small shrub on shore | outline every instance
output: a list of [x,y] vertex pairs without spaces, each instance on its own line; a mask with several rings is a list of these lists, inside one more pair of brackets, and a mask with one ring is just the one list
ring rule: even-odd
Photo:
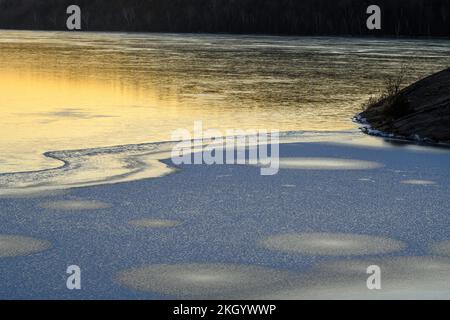
[[384,89],[382,91],[378,96],[371,96],[366,103],[362,105],[363,112],[368,111],[375,107],[379,108],[380,113],[389,118],[398,119],[408,114],[411,110],[407,99],[400,93],[407,74],[407,69],[404,65],[396,75],[386,77]]

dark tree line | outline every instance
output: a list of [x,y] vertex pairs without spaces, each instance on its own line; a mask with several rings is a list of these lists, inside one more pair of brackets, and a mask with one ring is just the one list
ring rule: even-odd
[[[82,30],[115,31],[184,32],[279,34],[312,35],[378,35],[401,36],[450,36],[450,0],[0,0],[0,28],[65,30],[66,21],[66,9],[68,5],[77,4],[82,8]],[[382,31],[369,31],[366,27],[366,8],[373,3],[382,7]]]

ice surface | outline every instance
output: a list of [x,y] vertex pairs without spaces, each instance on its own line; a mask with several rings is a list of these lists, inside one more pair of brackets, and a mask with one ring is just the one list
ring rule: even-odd
[[[363,170],[281,170],[276,176],[262,177],[258,167],[243,165],[180,165],[176,173],[153,179],[146,179],[68,189],[65,193],[31,198],[0,198],[0,233],[43,239],[52,243],[51,249],[24,256],[0,258],[1,298],[142,298],[155,299],[178,298],[286,298],[290,299],[403,298],[450,298],[450,264],[447,258],[450,226],[450,178],[450,151],[420,147],[411,148],[385,141],[386,145],[367,143],[367,138],[358,132],[350,134],[319,134],[321,138],[281,144],[280,155],[284,158],[314,158],[355,159],[379,163],[384,166]],[[65,286],[66,267],[73,264],[81,266],[83,273],[83,290],[69,293]],[[106,202],[110,207],[96,210],[79,206],[75,213],[56,206],[49,208],[45,204],[76,200]],[[365,269],[372,264],[379,265],[382,271],[382,290],[375,292],[367,290]],[[434,181],[434,185],[404,184],[405,180]],[[171,227],[159,227],[162,221],[181,222]],[[164,165],[170,166],[170,160],[161,160]],[[79,154],[84,157],[92,151],[84,151]],[[302,133],[309,137],[316,134]]]

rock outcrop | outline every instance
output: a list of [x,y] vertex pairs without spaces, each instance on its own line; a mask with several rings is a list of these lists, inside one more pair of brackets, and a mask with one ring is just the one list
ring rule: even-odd
[[442,71],[423,79],[400,91],[396,95],[382,99],[368,107],[367,109],[356,117],[357,121],[370,125],[362,129],[368,133],[380,133],[408,139],[417,140],[433,143],[450,143],[450,68]]

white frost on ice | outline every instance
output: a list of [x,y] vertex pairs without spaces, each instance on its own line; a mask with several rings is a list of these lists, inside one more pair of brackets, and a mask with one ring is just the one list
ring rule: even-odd
[[60,201],[56,201],[46,202],[39,205],[45,209],[57,210],[68,211],[77,211],[92,210],[105,209],[110,207],[110,205],[106,203],[94,200],[64,200]]
[[289,234],[274,235],[263,240],[262,245],[267,249],[304,255],[340,256],[352,256],[376,254],[393,252],[402,250],[406,247],[403,242],[396,240],[382,237],[354,234],[326,233],[293,233]]
[[193,299],[207,299],[230,298],[249,294],[252,292],[264,292],[270,289],[277,288],[281,288],[298,278],[295,274],[285,271],[256,266],[228,264],[179,264],[163,265],[151,265],[130,269],[119,273],[116,278],[119,283],[131,289],[148,292],[154,292],[179,297]]
[[436,185],[436,182],[429,180],[423,180],[414,179],[410,180],[405,180],[401,181],[402,184],[417,185],[424,185],[422,186],[431,185]]
[[444,241],[436,243],[432,245],[431,246],[431,252],[436,255],[441,256],[446,256],[450,257],[450,240],[446,240],[448,241]]
[[15,235],[0,235],[0,257],[10,257],[26,255],[36,253],[48,249],[51,245],[49,241],[43,240],[23,236]]
[[329,158],[318,158],[299,157],[295,158],[280,158],[280,169],[286,169],[309,170],[361,170],[376,169],[384,166],[380,163],[369,161],[357,160],[351,159]]
[[[289,286],[280,290],[274,289],[271,294],[260,295],[256,294],[248,297],[250,299],[276,300],[280,299],[291,300],[313,299],[336,300],[340,299],[347,300],[361,300],[384,299],[392,300],[403,299],[450,299],[450,260],[443,258],[421,257],[400,257],[398,258],[384,258],[365,260],[345,260],[334,262],[328,262],[321,264],[312,270],[308,275],[304,275],[304,280],[297,285]],[[381,290],[369,290],[366,284],[368,276],[367,267],[375,264],[381,268]]]
[[144,219],[140,219],[132,220],[128,222],[129,224],[137,227],[148,228],[167,228],[174,227],[178,226],[182,224],[182,222],[173,220],[158,219],[154,219],[142,218]]

